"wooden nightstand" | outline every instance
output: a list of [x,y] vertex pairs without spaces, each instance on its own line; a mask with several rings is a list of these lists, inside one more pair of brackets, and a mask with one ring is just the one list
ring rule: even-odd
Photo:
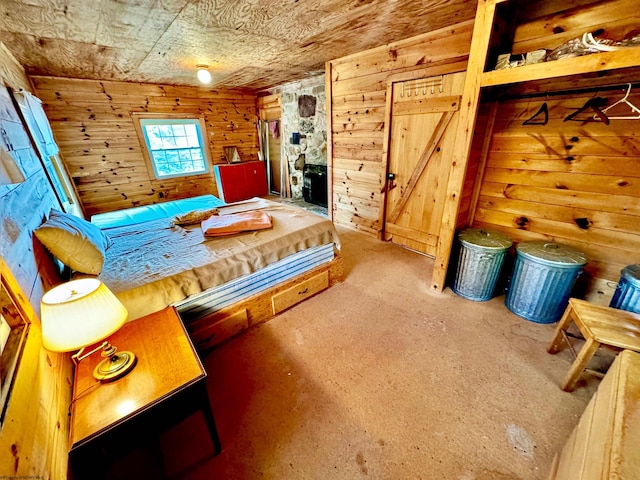
[[131,350],[137,357],[137,366],[125,376],[110,383],[99,383],[93,377],[92,373],[95,366],[101,359],[100,355],[95,354],[80,362],[76,370],[73,401],[71,409],[70,452],[71,467],[76,478],[96,478],[104,465],[199,410],[203,413],[209,431],[215,455],[221,448],[205,384],[207,375],[177,313],[173,306],[125,324],[117,333],[108,338],[110,342],[121,350]]

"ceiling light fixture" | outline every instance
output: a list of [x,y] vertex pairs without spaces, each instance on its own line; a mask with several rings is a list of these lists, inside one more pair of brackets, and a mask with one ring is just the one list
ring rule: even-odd
[[210,73],[208,69],[208,65],[204,64],[198,64],[197,66],[196,64],[197,72],[197,77],[200,82],[204,84],[206,84],[210,83],[212,78]]

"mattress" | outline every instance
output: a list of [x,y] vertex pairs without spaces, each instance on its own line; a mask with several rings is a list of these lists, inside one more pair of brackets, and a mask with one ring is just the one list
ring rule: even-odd
[[173,224],[171,218],[163,218],[146,222],[126,225],[104,230],[110,240],[102,273],[98,276],[116,295],[129,311],[129,321],[177,303],[212,288],[257,272],[290,256],[310,248],[329,245],[333,248],[339,248],[339,238],[332,223],[327,218],[293,207],[261,199],[222,208],[225,213],[260,208],[271,216],[273,225],[271,229],[243,233],[226,237],[205,237],[199,225],[179,226]]
[[102,229],[131,225],[160,219],[167,218],[197,210],[202,210],[225,206],[227,204],[213,195],[204,195],[201,196],[137,207],[116,211],[96,214],[91,217],[91,223]]

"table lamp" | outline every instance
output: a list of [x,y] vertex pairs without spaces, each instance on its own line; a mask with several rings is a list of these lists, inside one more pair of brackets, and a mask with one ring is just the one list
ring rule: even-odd
[[[41,301],[41,316],[43,345],[45,349],[55,352],[68,352],[78,350],[72,357],[75,364],[101,349],[104,358],[94,369],[93,376],[100,381],[112,381],[126,374],[135,366],[136,358],[132,352],[120,352],[105,339],[120,329],[127,319],[128,313],[124,306],[102,282],[94,278],[84,278],[58,285],[44,294]],[[101,345],[86,353],[84,349],[101,341]]]

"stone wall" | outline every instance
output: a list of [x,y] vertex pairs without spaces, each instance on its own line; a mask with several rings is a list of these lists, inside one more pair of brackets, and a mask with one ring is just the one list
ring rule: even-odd
[[321,75],[303,81],[290,83],[280,87],[282,110],[282,124],[281,129],[284,158],[288,163],[292,198],[302,198],[303,178],[303,169],[305,164],[320,165],[327,165],[327,139],[325,77]]

